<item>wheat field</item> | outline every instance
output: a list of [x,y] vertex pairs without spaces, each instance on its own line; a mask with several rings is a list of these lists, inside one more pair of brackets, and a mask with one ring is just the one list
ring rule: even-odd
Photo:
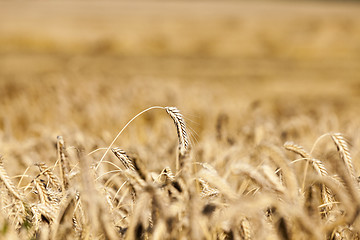
[[359,183],[360,159],[360,6],[357,2],[229,1],[152,1],[132,2],[35,1],[31,2],[0,2],[0,239],[291,239],[360,239],[360,187]]

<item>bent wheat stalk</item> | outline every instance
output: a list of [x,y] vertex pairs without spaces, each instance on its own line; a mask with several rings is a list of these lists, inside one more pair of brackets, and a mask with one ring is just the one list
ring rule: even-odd
[[107,148],[105,152],[98,163],[95,168],[96,171],[100,165],[105,157],[106,155],[109,151],[115,142],[126,128],[127,128],[128,125],[138,117],[144,113],[153,109],[164,109],[164,107],[158,106],[155,106],[148,108],[142,111],[136,115],[129,121],[127,123],[119,132],[108,147]]
[[189,140],[187,134],[185,122],[182,115],[179,110],[175,107],[169,107],[153,106],[142,111],[136,115],[129,121],[127,123],[119,132],[108,147],[107,147],[105,152],[98,163],[95,168],[96,171],[100,165],[103,161],[106,155],[112,147],[115,142],[131,122],[144,113],[153,109],[165,109],[166,111],[173,120],[177,129],[179,144],[179,151],[181,156],[184,156],[189,146]]

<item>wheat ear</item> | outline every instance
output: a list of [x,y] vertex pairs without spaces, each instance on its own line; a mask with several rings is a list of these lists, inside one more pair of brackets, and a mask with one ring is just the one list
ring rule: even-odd
[[39,196],[39,197],[41,204],[43,204],[47,206],[50,206],[52,203],[52,199],[48,192],[47,187],[46,189],[46,184],[43,180],[36,178],[33,181],[33,183]]
[[62,136],[58,136],[57,139],[57,145],[58,155],[60,162],[60,174],[62,181],[62,189],[63,191],[67,189],[69,185],[69,181],[68,176],[69,168],[66,155],[66,149],[64,141]]
[[[157,178],[156,180],[155,178],[155,182],[160,183],[173,182],[175,179],[175,177],[170,167],[165,167]],[[162,176],[165,176],[163,180]]]
[[353,178],[354,179],[356,179],[356,175],[355,170],[353,165],[352,160],[348,146],[347,142],[341,133],[333,133],[332,132],[331,137],[337,147],[339,153],[341,158],[344,162],[346,166],[347,169]]
[[281,169],[282,174],[285,185],[287,188],[288,195],[289,195],[291,199],[296,199],[298,196],[298,183],[294,170],[290,166],[288,163],[288,160],[283,151],[279,148],[274,145],[265,142],[259,145],[260,150],[268,155],[275,166]]
[[[321,177],[326,177],[328,176],[328,172],[325,167],[324,165],[320,160],[312,158],[311,156],[303,147],[290,142],[286,142],[284,145],[285,149],[293,152],[298,154],[302,157],[310,161],[311,161],[312,164],[314,168]],[[322,195],[323,201],[327,204],[327,208],[329,211],[332,207],[332,203],[335,201],[334,196],[332,192],[328,187],[323,184],[322,187]]]
[[303,147],[298,145],[291,142],[286,142],[284,145],[285,149],[289,151],[291,151],[298,154],[305,159],[311,161],[315,170],[317,171],[320,176],[327,176],[328,174],[328,173],[324,165],[320,160],[312,158],[310,154],[306,151],[305,151]]
[[23,202],[24,201],[24,197],[23,196],[14,185],[10,179],[4,167],[0,164],[0,179],[4,184],[10,193],[17,199]]
[[201,186],[201,191],[200,195],[202,198],[218,196],[220,192],[215,188],[210,187],[210,186],[204,179],[200,178],[196,179],[198,180]]
[[182,115],[179,110],[175,107],[165,107],[166,111],[173,120],[177,129],[178,138],[179,142],[179,147],[180,153],[181,155],[185,155],[186,151],[188,150],[189,144],[185,122]]
[[245,218],[241,221],[240,226],[240,233],[242,237],[242,239],[246,240],[250,240],[252,239],[251,234],[252,236],[251,231],[251,225],[248,219],[246,218]]
[[115,156],[119,159],[126,169],[129,169],[133,171],[136,171],[135,167],[132,160],[130,158],[126,153],[125,151],[117,147],[111,149]]
[[61,189],[61,184],[59,180],[55,174],[51,171],[51,168],[47,167],[45,163],[36,163],[35,165],[38,167],[41,172],[40,174],[42,174],[47,177],[48,177],[50,184],[51,184],[57,189]]

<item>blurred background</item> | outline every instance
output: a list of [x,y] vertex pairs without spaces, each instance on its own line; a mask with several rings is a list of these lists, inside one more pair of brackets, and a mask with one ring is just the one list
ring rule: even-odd
[[[260,125],[265,132],[254,144],[271,134],[280,147],[284,141],[298,139],[305,136],[310,140],[299,142],[310,146],[320,134],[330,131],[341,131],[355,139],[358,131],[354,127],[359,115],[360,83],[360,2],[322,1],[44,1],[0,2],[0,152],[6,159],[21,158],[24,166],[51,153],[56,157],[54,145],[57,135],[61,135],[72,144],[86,146],[88,150],[108,146],[119,129],[139,111],[154,105],[178,107],[186,118],[195,142],[201,144],[203,139],[216,130],[216,122],[228,118],[230,132],[245,134]],[[176,147],[176,134],[171,122],[164,113],[154,110],[139,118],[121,137],[117,145],[131,148],[136,145],[160,146],[156,136],[167,136]],[[300,133],[292,129],[301,129]],[[274,126],[280,129],[277,133]]]

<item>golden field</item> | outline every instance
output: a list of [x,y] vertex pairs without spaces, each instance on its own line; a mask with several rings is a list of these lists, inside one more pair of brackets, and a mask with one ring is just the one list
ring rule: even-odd
[[[0,152],[2,159],[0,168],[1,196],[0,239],[359,239],[359,227],[360,193],[358,179],[360,151],[359,123],[360,82],[360,5],[355,2],[204,1],[81,2],[36,1],[32,2],[0,2]],[[112,141],[129,120],[143,110],[153,106],[176,107],[149,110],[132,121],[112,145]],[[110,148],[124,149],[117,158]]]

